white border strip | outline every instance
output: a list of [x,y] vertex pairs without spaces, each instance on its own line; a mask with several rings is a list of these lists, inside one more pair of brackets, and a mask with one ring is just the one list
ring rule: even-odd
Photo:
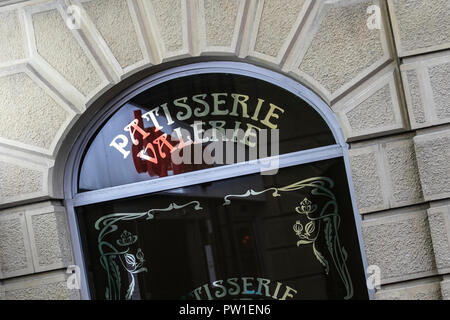
[[278,168],[282,168],[314,162],[343,156],[342,148],[337,145],[302,151],[283,155],[270,157],[256,160],[217,167],[171,176],[109,188],[77,194],[71,203],[67,203],[77,207],[96,203],[137,196],[177,188],[241,176],[257,173],[263,171],[268,167],[264,164],[279,162]]

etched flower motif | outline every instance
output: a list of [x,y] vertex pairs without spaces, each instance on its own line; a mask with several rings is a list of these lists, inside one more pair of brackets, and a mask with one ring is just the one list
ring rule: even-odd
[[315,209],[315,205],[312,205],[312,202],[307,198],[305,198],[300,204],[300,206],[295,208],[296,212],[302,214],[307,214],[312,213]]
[[128,246],[133,244],[137,241],[138,237],[136,235],[132,235],[131,233],[126,230],[121,234],[121,239],[120,239],[116,241],[119,246]]
[[300,203],[302,212],[311,212],[312,208],[311,204],[313,203],[306,198]]
[[310,221],[310,222],[306,224],[305,229],[305,233],[307,237],[311,236],[311,235],[315,230],[315,223],[314,221]]
[[127,264],[133,267],[137,266],[136,265],[136,260],[134,256],[135,255],[129,254],[125,254],[125,260]]
[[296,221],[296,222],[293,227],[293,229],[298,237],[299,236],[300,236],[303,230],[303,226],[300,221]]
[[144,254],[140,248],[137,251],[136,255],[137,259],[141,262],[142,262],[146,261],[144,259]]

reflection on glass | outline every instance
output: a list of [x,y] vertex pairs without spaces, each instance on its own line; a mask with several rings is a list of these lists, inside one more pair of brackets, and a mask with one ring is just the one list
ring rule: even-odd
[[[322,117],[307,103],[292,93],[261,80],[230,74],[205,74],[174,79],[149,89],[133,98],[121,107],[107,122],[92,141],[84,157],[79,178],[79,192],[89,191],[198,170],[220,165],[222,163],[210,163],[202,156],[210,144],[221,137],[205,137],[209,130],[216,129],[215,135],[223,135],[223,139],[235,140],[235,148],[242,148],[247,156],[244,160],[231,157],[234,162],[248,160],[248,155],[258,146],[255,142],[262,137],[266,129],[268,142],[267,150],[257,150],[257,156],[262,158],[275,154],[282,154],[336,144],[332,134]],[[173,163],[174,149],[180,148],[186,154],[188,146],[181,148],[190,142],[199,145],[199,149],[192,149],[191,162]],[[274,129],[279,130],[279,143],[272,143]],[[226,129],[236,134],[230,137],[226,135]],[[194,156],[200,153],[200,161],[195,161]],[[226,158],[229,151],[225,148],[223,157]]]

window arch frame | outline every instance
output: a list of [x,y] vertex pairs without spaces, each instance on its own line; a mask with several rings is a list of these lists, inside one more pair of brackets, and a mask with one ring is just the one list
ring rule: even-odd
[[[367,280],[367,259],[365,253],[361,229],[362,218],[357,209],[349,162],[348,151],[349,147],[346,141],[338,120],[330,107],[316,94],[308,88],[283,74],[258,66],[242,62],[220,61],[209,61],[189,64],[170,68],[147,77],[118,94],[90,119],[86,127],[78,136],[69,154],[64,171],[64,199],[67,212],[75,265],[80,267],[80,290],[82,299],[90,299],[90,295],[81,241],[75,208],[86,205],[154,193],[160,191],[256,173],[261,170],[260,160],[234,164],[202,170],[140,182],[80,193],[77,193],[78,187],[78,177],[81,169],[84,152],[89,149],[89,144],[106,121],[128,101],[143,92],[162,83],[175,79],[194,75],[216,73],[241,75],[265,81],[273,85],[284,89],[303,100],[319,114],[328,126],[337,144],[279,155],[279,168],[287,167],[343,157],[357,234],[365,275]],[[374,290],[368,288],[369,299],[373,299]]]

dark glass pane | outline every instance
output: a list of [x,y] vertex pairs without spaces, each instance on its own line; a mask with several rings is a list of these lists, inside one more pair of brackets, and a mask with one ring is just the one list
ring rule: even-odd
[[166,191],[140,197],[87,206],[77,210],[92,298],[98,299],[345,299],[368,299],[360,250],[343,159],[340,158],[281,169],[277,175],[267,176],[256,174]]
[[[236,145],[240,145],[246,154],[244,159],[231,158],[234,162],[249,160],[250,150],[258,150],[258,157],[263,158],[277,153],[282,154],[336,144],[332,133],[320,115],[302,99],[287,91],[264,81],[244,76],[228,74],[203,74],[171,80],[156,86],[138,95],[117,111],[102,128],[92,142],[84,157],[81,169],[79,185],[80,192],[99,189],[203,169],[230,163],[226,161],[219,163],[209,163],[201,156],[211,142],[200,143],[200,161],[196,161],[192,155],[191,163],[173,164],[172,147],[178,148],[180,129],[187,131],[185,135],[181,134],[183,141],[200,142],[199,133],[216,127],[219,133],[227,129],[236,131],[241,130],[244,136],[238,136]],[[123,129],[134,120],[141,131],[135,128],[134,138],[139,145],[133,145],[130,133]],[[263,130],[267,130],[268,148],[266,152],[260,148],[257,142],[263,135]],[[274,138],[273,129],[279,129],[279,143],[272,143],[270,139]],[[126,144],[123,138],[114,139],[122,134],[127,138]],[[139,157],[139,152],[143,151],[147,158]],[[227,158],[227,151],[225,147],[224,152]],[[199,153],[193,149],[191,153]],[[148,148],[148,143],[154,150]]]

